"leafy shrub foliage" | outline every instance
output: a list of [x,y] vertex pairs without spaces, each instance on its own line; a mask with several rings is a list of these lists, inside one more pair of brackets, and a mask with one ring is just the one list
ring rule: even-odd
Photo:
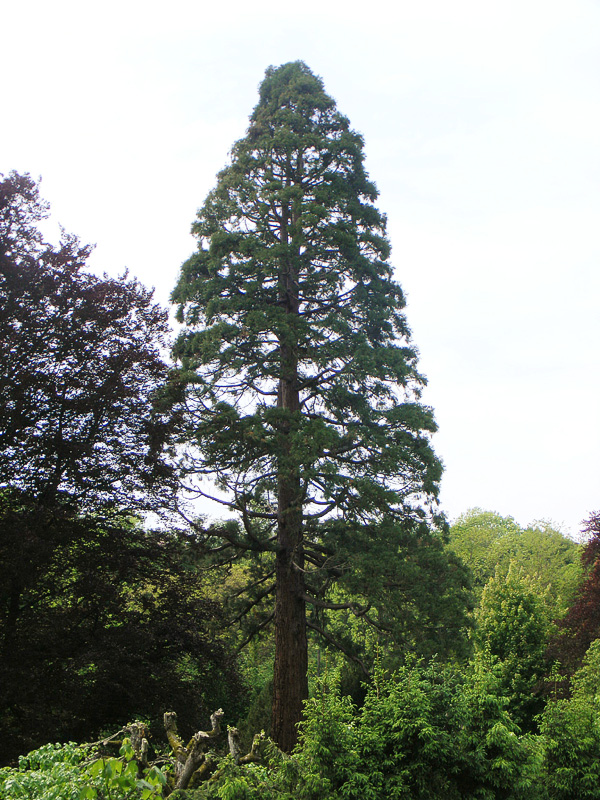
[[298,800],[447,800],[540,799],[541,754],[539,738],[523,736],[507,714],[494,676],[483,668],[466,678],[454,668],[416,663],[387,678],[380,672],[367,692],[364,706],[360,710],[325,682],[308,702],[298,747],[290,758],[273,751],[268,766],[235,766],[229,758],[214,779],[187,796],[201,800],[287,798]]
[[513,718],[523,730],[535,730],[535,718],[542,710],[542,700],[537,692],[537,688],[546,670],[546,650],[551,627],[547,594],[538,581],[528,576],[513,561],[505,575],[498,569],[494,577],[490,579],[484,588],[480,604],[476,614],[475,643],[475,660],[482,660],[499,677],[501,694],[508,699],[508,708]]
[[347,696],[340,696],[334,681],[322,681],[314,697],[307,702],[298,748],[289,756],[267,740],[259,763],[236,763],[231,755],[221,758],[207,780],[195,788],[168,793],[168,770],[139,767],[130,744],[125,741],[120,758],[91,758],[89,747],[48,745],[20,759],[19,767],[0,769],[0,797],[45,800],[145,800],[167,796],[177,800],[600,800],[600,640],[594,642],[572,684],[572,698],[552,700],[541,717],[540,735],[522,734],[507,712],[499,678],[483,659],[476,660],[467,673],[446,665],[414,663],[387,677],[380,670],[366,692],[365,704],[359,710]]
[[121,758],[90,758],[90,748],[71,743],[65,744],[48,744],[20,759],[18,768],[0,768],[0,797],[13,799],[26,798],[33,800],[134,800],[151,800],[162,796],[162,789],[166,784],[166,775],[154,765],[140,771],[131,743],[126,738],[120,751]]
[[597,800],[600,796],[600,640],[596,639],[591,645],[584,659],[583,665],[572,679],[572,695],[570,699],[559,699],[549,703],[542,717],[541,731],[545,740],[544,780],[550,800],[570,800],[574,798],[581,800]]

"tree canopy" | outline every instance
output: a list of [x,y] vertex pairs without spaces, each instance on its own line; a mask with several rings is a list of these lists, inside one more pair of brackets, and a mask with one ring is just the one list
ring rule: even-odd
[[450,528],[449,548],[469,566],[473,574],[474,586],[478,594],[499,569],[504,576],[513,562],[523,569],[524,573],[539,580],[548,590],[548,600],[553,606],[553,614],[560,617],[571,602],[580,580],[580,548],[577,543],[560,532],[551,523],[540,521],[523,528],[511,517],[504,517],[495,512],[474,508],[458,517]]
[[[166,688],[178,659],[193,652],[191,671],[201,662],[223,660],[194,626],[193,618],[212,619],[217,612],[197,594],[178,600],[171,594],[177,584],[183,589],[183,568],[175,550],[158,534],[144,533],[133,516],[149,510],[158,511],[171,503],[176,477],[167,456],[175,415],[161,412],[153,400],[169,371],[162,356],[168,330],[167,313],[154,303],[151,293],[133,280],[100,278],[85,270],[90,247],[81,246],[75,237],[64,234],[58,246],[45,242],[39,225],[49,212],[31,176],[14,173],[0,180],[0,563],[0,749],[3,759],[50,737],[81,735],[115,720],[118,712],[156,709],[159,683]],[[168,627],[172,648],[153,637],[165,637]],[[185,686],[175,678],[174,683],[185,697]]]
[[559,659],[570,675],[581,666],[583,658],[591,644],[600,637],[600,512],[594,512],[585,523],[583,531],[589,538],[581,554],[581,561],[583,576],[572,603],[559,623],[559,632],[552,643],[549,652],[550,656]]
[[91,247],[81,245],[75,237],[65,234],[57,247],[43,240],[38,223],[48,215],[48,207],[40,198],[38,185],[27,175],[12,174],[0,181],[0,486],[17,488],[49,506],[63,497],[85,509],[108,505],[127,508],[156,507],[170,494],[170,470],[163,455],[173,419],[158,412],[152,402],[153,394],[166,378],[168,369],[162,355],[168,330],[167,313],[153,302],[151,293],[134,280],[99,278],[85,270]]
[[[306,692],[306,604],[324,605],[331,582],[355,570],[357,561],[376,549],[380,568],[398,558],[402,536],[429,534],[442,468],[431,447],[430,436],[436,427],[431,409],[419,402],[424,379],[417,370],[417,355],[403,311],[405,298],[393,275],[384,217],[374,205],[378,192],[364,170],[363,141],[324,90],[322,81],[300,61],[267,70],[246,136],[233,145],[230,164],[221,172],[193,227],[199,250],[184,264],[173,295],[184,330],[175,347],[189,418],[188,475],[215,480],[222,493],[215,496],[237,515],[240,527],[222,526],[221,534],[232,548],[275,553],[271,581],[276,597],[275,619],[276,641],[273,729],[280,746],[291,749]],[[365,606],[354,610],[366,617],[371,603],[367,596]],[[211,494],[205,483],[195,483],[199,494]]]
[[158,723],[165,710],[176,709],[186,730],[207,717],[207,701],[225,705],[233,716],[243,697],[240,679],[223,635],[223,612],[199,574],[189,569],[187,545],[164,531],[148,531],[128,515],[76,515],[70,509],[42,508],[36,502],[4,492],[0,494],[0,674],[0,764],[48,741],[93,740],[109,727],[117,728],[137,715]]
[[513,562],[505,575],[499,568],[486,585],[476,615],[476,625],[474,633],[475,651],[475,660],[496,674],[498,681],[498,690],[507,700],[507,706],[514,721],[525,731],[535,728],[535,717],[542,709],[539,684],[547,669],[546,656],[547,643],[552,629],[550,607],[544,595],[549,591],[536,580],[528,576]]

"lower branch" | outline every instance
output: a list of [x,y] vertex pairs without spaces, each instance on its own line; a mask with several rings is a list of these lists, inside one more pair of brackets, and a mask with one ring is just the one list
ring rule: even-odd
[[358,665],[367,679],[370,680],[371,675],[368,669],[362,660],[352,653],[323,629],[307,619],[306,623],[308,628],[312,629],[341,652],[349,659]]

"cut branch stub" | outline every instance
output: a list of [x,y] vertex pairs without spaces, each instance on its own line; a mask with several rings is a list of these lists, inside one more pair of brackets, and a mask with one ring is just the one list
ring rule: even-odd
[[138,722],[128,724],[124,729],[124,732],[129,738],[137,759],[142,766],[148,766],[148,754],[149,744],[147,738],[147,731],[144,723]]
[[264,760],[264,746],[267,741],[266,736],[264,731],[254,735],[250,752],[243,756],[241,754],[241,745],[239,732],[237,728],[228,726],[228,740],[230,753],[236,765],[252,763],[262,763]]
[[174,712],[165,712],[163,719],[166,732],[167,738],[177,762],[185,763],[188,754],[186,749],[177,733],[177,714]]
[[165,712],[164,717],[164,724],[168,740],[175,757],[175,789],[186,789],[197,772],[202,780],[212,770],[213,760],[205,755],[209,742],[217,737],[221,732],[220,724],[224,714],[221,708],[211,715],[212,730],[208,732],[202,731],[196,732],[186,747],[183,744],[177,730],[177,716],[175,712]]

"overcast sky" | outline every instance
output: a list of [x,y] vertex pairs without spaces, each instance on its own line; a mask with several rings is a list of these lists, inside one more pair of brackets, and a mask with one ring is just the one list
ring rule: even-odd
[[42,195],[51,202],[54,220],[97,247],[91,262],[95,271],[119,275],[126,266],[166,304],[180,265],[195,247],[188,230],[233,142],[243,135],[266,67],[302,58],[324,80],[326,89],[365,138],[368,171],[380,190],[379,208],[387,214],[397,276],[408,297],[407,314],[429,383],[425,398],[435,409],[440,429],[433,442],[446,467],[441,502],[451,520],[474,505],[515,517],[522,525],[543,517],[576,536],[582,519],[600,507],[600,312],[600,0],[396,0],[391,3],[313,0],[298,3],[105,0],[96,4],[58,0],[20,0],[1,11],[3,76],[0,127],[0,173],[14,169],[42,177]]

